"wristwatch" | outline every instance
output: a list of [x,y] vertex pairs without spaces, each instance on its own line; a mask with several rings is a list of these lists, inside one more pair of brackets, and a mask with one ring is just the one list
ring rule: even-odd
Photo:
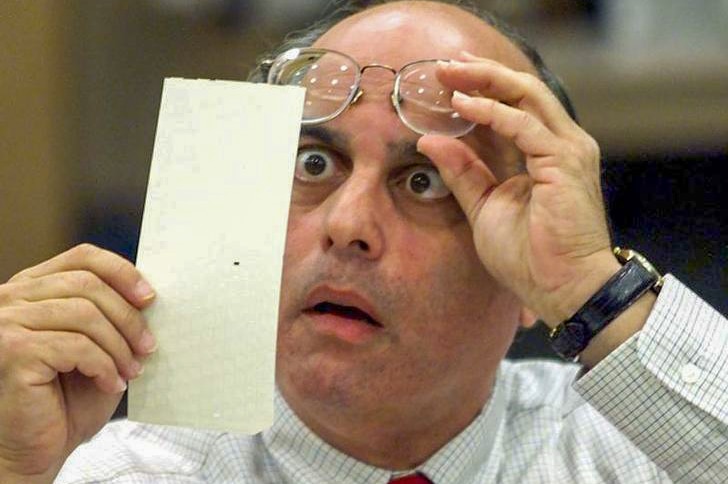
[[612,251],[622,265],[621,269],[569,319],[549,331],[549,338],[555,351],[565,358],[576,361],[579,355],[596,335],[640,297],[649,290],[659,293],[663,283],[663,278],[649,261],[636,251],[617,247]]

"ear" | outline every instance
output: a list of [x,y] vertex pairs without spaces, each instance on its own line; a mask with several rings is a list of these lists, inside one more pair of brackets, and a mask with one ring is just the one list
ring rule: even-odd
[[534,312],[528,308],[527,309],[524,305],[521,309],[519,317],[520,326],[526,329],[531,328],[537,322],[538,318]]

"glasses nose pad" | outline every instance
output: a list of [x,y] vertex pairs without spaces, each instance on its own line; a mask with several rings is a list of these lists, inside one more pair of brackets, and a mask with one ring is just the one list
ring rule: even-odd
[[350,106],[356,104],[360,98],[363,94],[363,90],[360,88],[358,88],[357,91],[352,100],[349,104]]

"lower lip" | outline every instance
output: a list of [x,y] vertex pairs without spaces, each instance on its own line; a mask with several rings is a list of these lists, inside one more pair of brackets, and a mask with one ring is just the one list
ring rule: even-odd
[[372,339],[381,329],[381,327],[375,326],[361,320],[343,317],[329,313],[306,312],[304,313],[313,323],[313,327],[317,332],[337,338],[352,344],[359,344],[364,343]]

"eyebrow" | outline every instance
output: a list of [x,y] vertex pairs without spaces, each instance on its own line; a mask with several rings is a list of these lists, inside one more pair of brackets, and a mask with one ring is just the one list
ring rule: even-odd
[[347,136],[340,132],[323,126],[302,126],[300,132],[300,137],[307,137],[314,138],[327,145],[329,145],[343,152],[349,152],[349,141]]
[[432,164],[429,158],[424,155],[417,150],[417,141],[406,140],[388,144],[388,154],[389,160],[393,165],[412,164]]
[[[417,141],[407,140],[387,143],[387,161],[389,165],[396,166],[407,164],[432,164],[430,160],[424,155],[417,151]],[[339,131],[323,126],[301,126],[300,136],[313,138],[342,152],[349,153],[350,142],[347,135]]]

